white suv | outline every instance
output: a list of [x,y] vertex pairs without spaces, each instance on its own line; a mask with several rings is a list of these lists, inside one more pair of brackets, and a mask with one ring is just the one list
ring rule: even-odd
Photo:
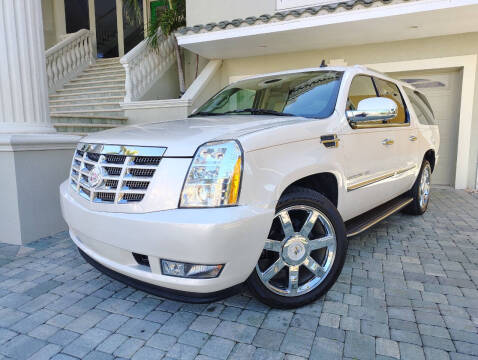
[[425,213],[429,199],[431,174],[437,162],[439,135],[431,107],[424,96],[411,86],[360,66],[315,68],[256,76],[227,86],[187,119],[126,127],[89,135],[79,144],[73,159],[70,178],[61,185],[62,210],[73,240],[86,260],[109,275],[130,285],[163,297],[192,302],[208,302],[230,295],[245,283],[260,300],[272,306],[286,308],[304,305],[324,294],[335,282],[343,266],[347,249],[347,238],[363,231],[398,210],[417,215]]

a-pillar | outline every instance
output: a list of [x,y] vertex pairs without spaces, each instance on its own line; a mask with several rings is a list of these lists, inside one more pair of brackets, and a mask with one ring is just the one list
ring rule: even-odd
[[41,0],[1,0],[0,7],[0,230],[0,242],[16,244],[23,244],[65,230],[66,226],[61,216],[58,191],[59,184],[68,177],[73,151],[79,139],[77,136],[62,135],[55,132],[50,120],[48,106],[48,92],[46,75]]

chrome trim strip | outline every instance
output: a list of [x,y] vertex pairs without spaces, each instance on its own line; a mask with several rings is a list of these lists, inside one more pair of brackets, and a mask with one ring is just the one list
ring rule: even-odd
[[362,232],[368,229],[381,221],[390,216],[404,207],[414,200],[411,198],[409,199],[408,199],[402,203],[391,209],[375,220],[366,225],[362,228],[359,229],[359,230],[352,233],[348,233],[346,237],[351,237],[361,233]]
[[141,156],[162,157],[166,151],[167,147],[152,147],[121,145],[114,145],[79,143],[77,150],[98,154],[112,155],[137,156]]
[[355,123],[351,124],[352,128],[357,129],[381,128],[390,127],[409,127],[411,123]]
[[406,172],[416,168],[416,165],[409,166],[411,167],[396,170],[383,175],[354,184],[347,187],[347,192],[352,191],[372,184],[389,178]]

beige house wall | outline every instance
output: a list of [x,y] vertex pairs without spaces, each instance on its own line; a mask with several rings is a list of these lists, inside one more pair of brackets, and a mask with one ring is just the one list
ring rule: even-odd
[[[319,66],[322,60],[343,59],[350,65],[359,64],[368,64],[394,62],[468,55],[478,54],[478,33],[471,33],[441,37],[364,45],[352,46],[312,51],[230,59],[224,60],[220,73],[220,78],[216,89],[209,89],[210,96],[233,80],[244,76],[293,69]],[[477,180],[478,148],[478,141],[472,140],[470,150],[467,183],[469,188],[474,188]],[[471,139],[478,139],[478,85],[475,89]],[[195,62],[191,61],[188,65],[195,66]]]
[[[212,22],[219,22],[225,20],[231,20],[239,18],[245,18],[251,16],[259,16],[265,14],[273,14],[276,10],[276,0],[192,0],[186,0],[187,20],[187,25],[192,26],[200,24],[206,24]],[[210,10],[214,8],[214,12]]]
[[45,50],[51,47],[61,40],[61,36],[66,34],[66,24],[65,15],[64,0],[41,0],[42,9],[43,27],[44,32],[45,44]]

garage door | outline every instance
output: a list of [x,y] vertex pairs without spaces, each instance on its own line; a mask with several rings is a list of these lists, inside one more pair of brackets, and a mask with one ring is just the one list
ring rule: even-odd
[[394,73],[394,77],[405,81],[414,85],[422,92],[426,95],[433,108],[440,130],[440,139],[441,143],[439,152],[440,160],[438,165],[433,174],[433,184],[454,186],[456,165],[458,134],[460,100],[462,76],[461,70],[448,70],[428,72],[420,72]]

